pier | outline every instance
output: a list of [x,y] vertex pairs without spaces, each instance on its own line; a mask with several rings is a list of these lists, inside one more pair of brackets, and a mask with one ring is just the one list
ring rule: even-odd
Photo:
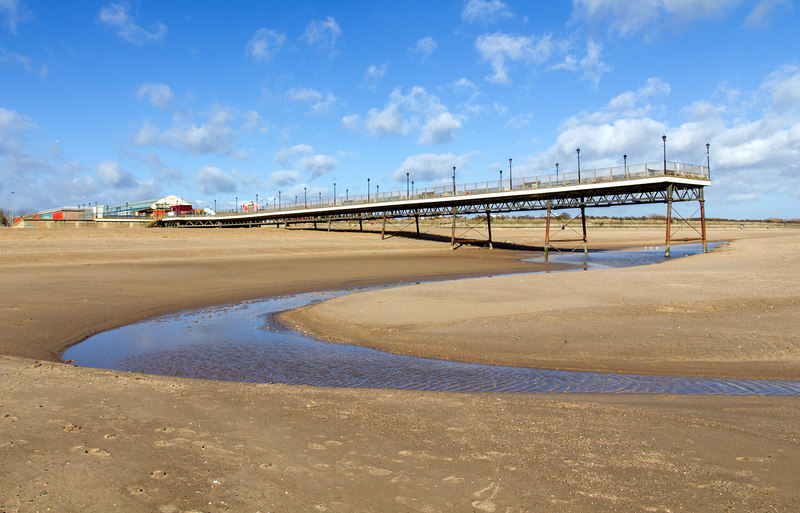
[[[550,175],[519,178],[515,180],[458,184],[429,188],[330,198],[274,205],[261,211],[198,216],[194,215],[168,216],[153,222],[154,226],[197,228],[253,227],[266,226],[288,227],[295,224],[323,224],[330,230],[333,223],[357,223],[361,229],[364,221],[382,221],[381,236],[387,237],[387,223],[390,228],[399,220],[406,220],[405,229],[413,225],[419,237],[419,217],[452,217],[451,245],[453,249],[463,244],[480,244],[492,247],[491,215],[499,213],[546,211],[545,254],[562,243],[578,243],[588,252],[585,209],[629,205],[662,203],[666,205],[666,222],[665,251],[668,257],[672,242],[701,241],[706,249],[705,215],[703,189],[711,184],[709,166],[664,161],[660,162],[629,165]],[[581,213],[556,230],[551,230],[553,212],[576,208]],[[458,216],[471,223],[470,232],[481,229],[486,236],[467,238],[456,233]],[[675,210],[674,203],[698,202],[694,214],[682,215]],[[678,237],[678,232],[689,227],[689,236]],[[577,229],[571,226],[573,222],[581,224]],[[561,232],[574,235],[564,237]]]

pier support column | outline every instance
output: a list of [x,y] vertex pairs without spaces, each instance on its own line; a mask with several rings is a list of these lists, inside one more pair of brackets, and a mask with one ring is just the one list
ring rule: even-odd
[[328,222],[327,231],[330,232],[331,230],[331,226],[332,222],[329,218]]
[[419,219],[419,215],[417,214],[415,214],[416,233],[418,239],[420,239]]
[[360,217],[359,219],[359,230],[362,231],[363,231],[363,221]]
[[451,249],[455,250],[455,242],[456,220],[456,211],[455,207],[453,207],[452,214],[452,220],[451,241]]
[[381,237],[383,241],[385,239],[386,223],[386,215],[384,214],[382,221]]
[[671,229],[672,208],[673,186],[674,185],[670,184],[667,189],[667,203],[666,226],[665,255],[666,258],[670,258]]
[[587,234],[586,225],[585,210],[585,206],[583,203],[583,197],[582,202],[580,209],[581,214],[582,234],[583,243],[584,249],[584,253],[588,255],[588,247]]
[[706,223],[704,209],[704,203],[703,190],[701,189],[699,193],[700,214],[701,228],[701,233],[703,248],[703,254],[708,252],[707,248],[706,227]]
[[545,233],[544,250],[545,262],[549,262],[549,249],[550,241],[549,243],[550,233],[551,207],[551,203],[549,200],[547,203],[546,230]]
[[492,237],[491,232],[491,215],[490,211],[486,211],[487,220],[488,242],[489,249],[493,249]]

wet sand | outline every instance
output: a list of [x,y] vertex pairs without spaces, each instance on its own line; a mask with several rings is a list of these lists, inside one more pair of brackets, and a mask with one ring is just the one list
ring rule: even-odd
[[[382,241],[373,234],[309,232],[255,229],[249,230],[0,230],[3,302],[0,317],[0,511],[417,511],[796,511],[800,413],[798,398],[769,397],[493,395],[334,389],[211,382],[79,368],[55,362],[59,350],[98,331],[165,312],[263,296],[345,286],[531,270],[517,259],[530,253],[524,246],[542,244],[536,231],[495,229],[494,236],[519,244],[517,252],[464,248],[454,252],[437,242],[398,238]],[[797,337],[787,334],[797,313],[797,236],[789,231],[729,231],[711,237],[737,241],[721,254],[673,262],[665,281],[650,277],[645,269],[542,275],[492,278],[477,289],[461,281],[455,297],[449,283],[391,290],[380,300],[367,294],[350,297],[362,307],[333,302],[319,307],[346,312],[353,328],[313,323],[333,339],[371,328],[386,336],[400,326],[392,315],[357,310],[391,298],[394,307],[414,310],[417,321],[432,328],[423,347],[400,337],[387,338],[387,349],[424,355],[456,343],[459,359],[481,360],[496,353],[514,365],[531,365],[549,354],[526,330],[532,302],[509,312],[508,305],[531,294],[529,280],[541,279],[554,295],[545,328],[577,345],[581,360],[562,350],[546,363],[609,366],[610,359],[643,365],[678,358],[687,353],[687,341],[645,340],[646,347],[608,359],[604,355],[613,344],[599,337],[675,329],[670,319],[677,318],[682,329],[706,333],[710,347],[731,349],[726,337],[746,339],[747,357],[709,358],[710,352],[688,352],[691,372],[796,376]],[[652,299],[688,287],[705,306],[724,302],[724,321],[750,318],[719,337],[707,326],[714,314],[682,312],[688,301]],[[604,230],[590,236],[598,246],[659,244],[663,230]],[[476,346],[465,339],[488,342],[505,332],[501,349]],[[477,316],[468,293],[485,290]],[[764,246],[779,248],[771,265],[764,265]],[[618,306],[622,297],[643,309],[631,312]],[[632,290],[620,279],[632,276],[640,286]],[[722,285],[736,277],[742,285],[726,289]],[[450,324],[438,317],[444,304]],[[404,320],[402,329],[422,329]],[[591,336],[597,345],[577,342]],[[699,292],[694,282],[709,281]],[[651,309],[663,303],[674,310]],[[662,351],[648,361],[648,351]],[[564,302],[569,295],[582,303]]]

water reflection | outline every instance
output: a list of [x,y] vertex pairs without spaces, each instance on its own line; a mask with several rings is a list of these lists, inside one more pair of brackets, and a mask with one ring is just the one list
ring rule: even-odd
[[[218,380],[339,387],[382,388],[468,392],[675,393],[800,395],[800,382],[709,379],[555,371],[461,363],[394,355],[362,347],[320,343],[285,329],[272,320],[277,312],[322,301],[355,291],[325,291],[220,306],[156,318],[99,334],[67,350],[62,357],[80,365],[146,373]],[[602,253],[605,262],[616,259],[608,253]],[[624,260],[637,257],[626,254]],[[592,259],[602,254],[590,253]]]

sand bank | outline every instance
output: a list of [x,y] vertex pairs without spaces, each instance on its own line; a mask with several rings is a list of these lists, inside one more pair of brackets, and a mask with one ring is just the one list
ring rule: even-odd
[[[382,242],[372,234],[255,230],[0,231],[0,278],[4,299],[0,317],[0,511],[468,511],[796,511],[800,413],[797,398],[764,397],[580,396],[488,395],[333,389],[228,383],[149,376],[75,367],[51,361],[60,349],[99,330],[169,311],[267,295],[363,284],[531,269],[518,259],[540,240],[539,234],[516,230],[494,234],[520,244],[520,251],[450,250],[438,243],[397,238]],[[771,287],[761,298],[777,296],[776,275],[761,275],[758,266],[742,266],[743,280]],[[594,240],[656,244],[663,235],[628,232],[594,236]],[[589,280],[589,272],[541,276],[545,280],[565,279],[555,287],[568,293],[571,280]],[[617,281],[609,280],[608,296],[629,294]],[[796,276],[796,260],[787,251],[785,276]],[[580,308],[589,309],[606,297],[594,295]],[[736,265],[736,258],[717,262],[722,267]],[[772,324],[792,322],[775,315]],[[741,315],[759,315],[760,310],[744,310]],[[780,304],[782,315],[797,313]],[[624,315],[618,323],[635,322]]]
[[337,341],[419,356],[496,364],[576,370],[678,375],[800,380],[800,349],[796,317],[800,309],[800,234],[790,231],[768,238],[739,238],[709,254],[678,259],[652,266],[541,275],[520,275],[424,284],[343,297],[285,314],[284,319],[310,334]]

